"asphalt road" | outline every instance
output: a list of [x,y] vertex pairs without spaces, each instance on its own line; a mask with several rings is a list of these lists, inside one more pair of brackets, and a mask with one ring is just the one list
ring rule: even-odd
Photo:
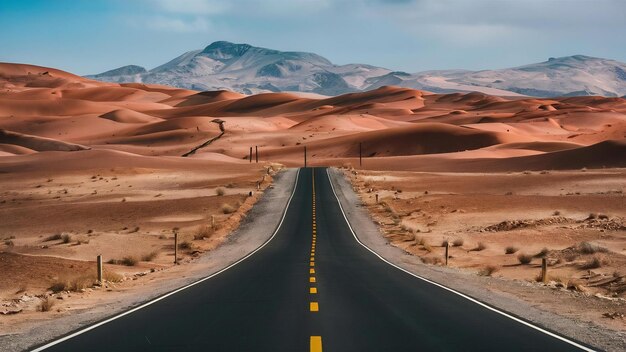
[[348,351],[580,351],[577,347],[490,310],[442,288],[420,280],[382,261],[356,241],[343,216],[325,169],[301,169],[296,188],[284,221],[276,235],[266,246],[244,261],[215,277],[88,331],[49,347],[45,351]]

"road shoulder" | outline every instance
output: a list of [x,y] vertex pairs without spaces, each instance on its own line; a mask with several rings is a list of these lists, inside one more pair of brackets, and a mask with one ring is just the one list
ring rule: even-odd
[[547,296],[562,294],[544,287],[528,287],[522,282],[485,277],[480,277],[462,270],[423,264],[418,257],[411,255],[396,247],[389,244],[382,235],[351,185],[340,170],[333,168],[329,168],[329,175],[347,218],[360,241],[365,245],[390,262],[414,274],[435,282],[467,295],[498,309],[519,317],[545,329],[553,331],[570,338],[606,351],[621,351],[626,350],[626,337],[623,333],[601,327],[591,322],[577,320],[540,309],[537,305],[518,297],[514,292]]
[[288,169],[274,176],[274,183],[264,193],[261,198],[249,212],[239,226],[220,247],[190,263],[167,270],[167,278],[160,278],[156,276],[139,288],[121,291],[104,298],[94,307],[76,310],[70,314],[43,321],[38,321],[18,333],[0,336],[0,345],[3,351],[21,351],[46,342],[125,311],[211,275],[231,265],[255,250],[269,240],[278,226],[295,184],[298,169]]

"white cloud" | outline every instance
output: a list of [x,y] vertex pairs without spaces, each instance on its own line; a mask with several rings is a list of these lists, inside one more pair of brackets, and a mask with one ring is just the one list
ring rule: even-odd
[[199,17],[190,19],[176,18],[161,16],[154,16],[156,17],[142,18],[139,22],[139,24],[151,29],[163,31],[187,33],[192,32],[209,32],[211,28],[209,20]]

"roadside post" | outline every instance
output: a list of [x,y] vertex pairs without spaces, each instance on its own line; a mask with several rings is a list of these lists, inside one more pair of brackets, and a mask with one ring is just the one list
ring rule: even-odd
[[448,266],[449,253],[449,249],[450,245],[448,240],[446,240],[445,247],[445,266]]
[[177,265],[178,263],[178,232],[174,232],[174,264]]
[[258,147],[259,146],[255,146],[255,155],[256,163],[260,162],[259,161],[258,148]]
[[252,163],[252,147],[250,147],[249,150],[249,162]]
[[103,266],[102,255],[98,255],[97,258],[97,279],[99,284],[102,285],[103,285]]
[[547,281],[547,258],[543,257],[545,258],[542,258],[541,271],[541,281],[544,283],[548,282]]

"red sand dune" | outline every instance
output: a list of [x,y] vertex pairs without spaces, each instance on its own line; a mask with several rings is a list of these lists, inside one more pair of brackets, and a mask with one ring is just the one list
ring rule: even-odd
[[[303,97],[287,93],[268,93],[249,96],[227,91],[199,92],[158,85],[102,83],[58,70],[30,65],[0,63],[0,129],[0,153],[3,172],[13,171],[55,166],[55,161],[76,159],[78,166],[137,163],[155,166],[176,163],[238,163],[247,157],[250,146],[259,146],[262,160],[297,165],[301,164],[303,145],[308,147],[310,162],[314,164],[338,164],[355,161],[361,144],[368,168],[403,170],[496,171],[545,168],[624,167],[624,140],[626,136],[626,100],[621,98],[577,97],[544,99],[495,97],[480,93],[437,94],[405,88],[385,86],[371,91],[326,98]],[[226,131],[222,137],[189,158],[175,158],[220,133],[215,118],[223,120]],[[88,149],[98,150],[67,153],[58,152]]]

